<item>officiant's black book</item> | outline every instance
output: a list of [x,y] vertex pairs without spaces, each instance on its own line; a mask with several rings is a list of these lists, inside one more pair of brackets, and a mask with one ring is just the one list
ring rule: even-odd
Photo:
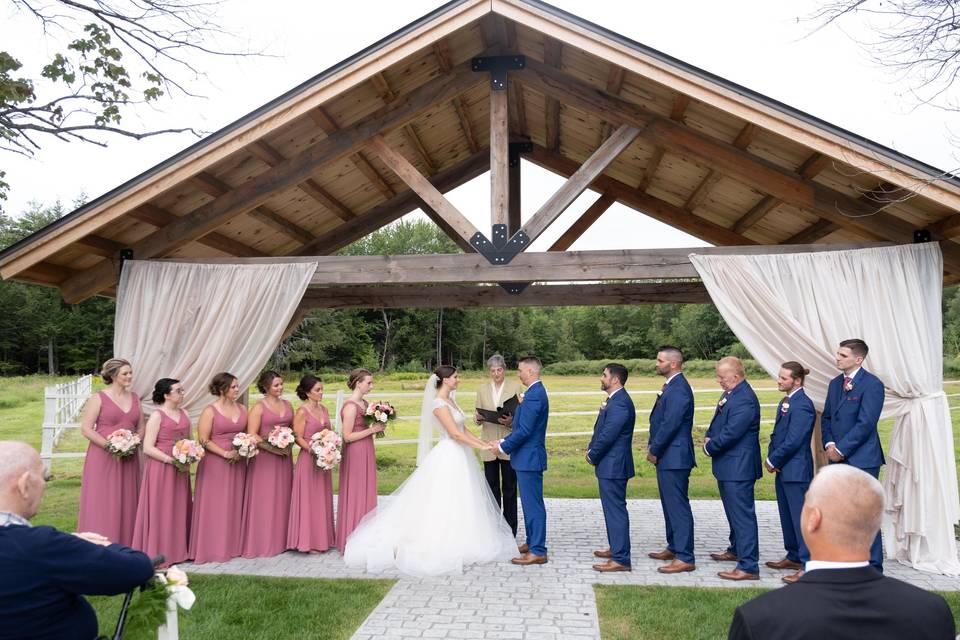
[[501,418],[514,414],[519,402],[517,395],[514,395],[506,400],[501,407],[495,411],[477,408],[477,411],[485,421],[495,423]]

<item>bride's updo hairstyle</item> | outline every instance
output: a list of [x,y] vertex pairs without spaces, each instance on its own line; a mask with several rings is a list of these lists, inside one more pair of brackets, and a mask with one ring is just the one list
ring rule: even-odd
[[458,371],[455,367],[448,365],[441,365],[434,370],[433,374],[437,376],[436,385],[438,389],[442,386],[443,380],[454,375]]

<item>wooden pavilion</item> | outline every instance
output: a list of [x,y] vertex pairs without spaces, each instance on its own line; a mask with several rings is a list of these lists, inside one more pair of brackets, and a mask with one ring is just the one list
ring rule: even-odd
[[[697,252],[804,251],[932,239],[942,247],[946,283],[960,279],[960,179],[536,0],[454,0],[0,253],[0,277],[59,288],[68,303],[115,292],[123,259],[283,261],[313,259],[320,264],[295,321],[311,308],[587,304],[708,301],[685,249],[568,252],[570,245],[616,201],[717,246]],[[463,255],[334,257],[336,251],[420,207],[464,249]],[[491,228],[477,229],[442,194],[489,170],[491,186]],[[535,212],[520,212],[520,157],[562,175],[566,183]],[[600,194],[592,206],[544,253],[523,251],[588,187]]]

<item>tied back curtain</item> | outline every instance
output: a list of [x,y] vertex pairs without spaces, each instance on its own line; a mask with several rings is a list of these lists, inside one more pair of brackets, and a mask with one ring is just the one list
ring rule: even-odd
[[236,376],[242,390],[252,382],[275,348],[298,306],[317,266],[315,262],[304,262],[256,265],[220,263],[216,264],[140,261],[126,261],[118,288],[114,343],[114,355],[131,361],[134,371],[133,390],[150,406],[149,399],[156,381],[164,377],[180,379],[186,392],[183,406],[195,421],[204,406],[213,399],[207,391],[208,384],[215,374],[226,370]]
[[805,387],[819,410],[823,408],[828,382],[837,375],[834,356],[839,341],[858,336],[871,347],[863,366],[878,376],[887,387],[883,417],[894,417],[893,433],[886,451],[884,541],[886,555],[923,571],[960,575],[953,525],[960,517],[952,427],[947,399],[942,389],[942,256],[937,243],[920,244],[831,252],[755,255],[694,255],[689,256],[722,316],[747,349],[771,375],[776,376],[782,362],[795,359],[811,370]]

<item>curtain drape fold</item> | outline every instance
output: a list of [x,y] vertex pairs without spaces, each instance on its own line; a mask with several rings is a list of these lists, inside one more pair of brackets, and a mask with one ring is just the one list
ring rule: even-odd
[[134,369],[134,391],[144,399],[145,408],[150,409],[149,398],[156,380],[165,376],[180,379],[186,391],[184,406],[195,420],[204,406],[212,399],[207,390],[208,383],[217,372],[227,371],[238,377],[242,390],[252,382],[275,348],[298,306],[317,266],[314,261],[255,265],[224,263],[211,264],[165,261],[126,261],[120,278],[115,319],[114,355],[130,360]]
[[756,255],[690,255],[717,309],[746,348],[771,375],[776,376],[782,362],[796,359],[812,371],[805,387],[819,410],[823,409],[828,381],[838,374],[833,356],[839,341],[860,336],[871,348],[864,366],[882,379],[887,390],[883,416],[895,419],[888,448],[884,486],[887,502],[883,528],[886,555],[923,571],[960,575],[953,525],[960,517],[953,434],[948,403],[942,387],[942,255],[936,242],[845,251]]

